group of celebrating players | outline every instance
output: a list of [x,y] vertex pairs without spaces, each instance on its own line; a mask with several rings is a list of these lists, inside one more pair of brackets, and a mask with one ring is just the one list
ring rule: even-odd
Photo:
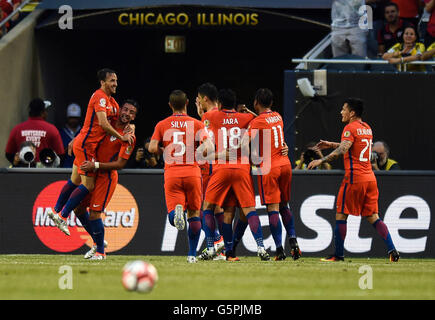
[[[262,228],[256,209],[253,175],[257,177],[258,189],[262,204],[266,206],[270,229],[276,248],[275,260],[286,259],[282,238],[282,224],[287,232],[291,256],[295,260],[301,257],[301,251],[297,243],[293,215],[289,208],[292,168],[288,156],[288,148],[284,141],[283,120],[279,113],[272,111],[273,95],[269,89],[261,88],[255,94],[253,105],[256,113],[244,107],[241,112],[236,112],[236,94],[230,89],[218,90],[213,84],[205,83],[198,88],[196,104],[201,121],[187,115],[188,97],[182,90],[174,90],[169,97],[169,105],[174,114],[157,123],[148,148],[149,152],[163,154],[165,162],[164,179],[164,189],[169,222],[179,230],[185,229],[187,223],[189,248],[187,260],[191,264],[197,262],[197,250],[201,229],[205,233],[206,247],[199,257],[204,260],[224,259],[228,261],[237,261],[236,248],[248,226],[257,244],[257,254],[261,260],[271,260],[263,244]],[[135,146],[134,121],[139,105],[133,100],[127,100],[119,107],[112,95],[116,93],[117,81],[116,73],[108,68],[97,72],[101,87],[91,96],[83,128],[72,144],[75,160],[70,180],[63,187],[53,211],[49,211],[49,216],[60,230],[69,235],[66,220],[73,209],[83,226],[93,239],[95,245],[85,254],[85,258],[96,260],[105,260],[104,226],[101,215],[113,195],[118,179],[117,170],[123,168]],[[335,243],[335,253],[322,261],[344,261],[344,241],[346,234],[346,221],[349,214],[365,216],[386,242],[390,261],[399,261],[399,254],[394,246],[387,227],[378,216],[378,191],[375,177],[370,164],[372,132],[369,126],[361,120],[363,105],[360,99],[347,99],[341,112],[343,122],[347,124],[343,131],[341,143],[321,141],[316,146],[320,149],[335,148],[328,156],[310,163],[307,168],[313,169],[322,164],[343,156],[345,165],[345,176],[337,198],[336,228],[334,233]],[[236,208],[240,208],[239,218],[234,222]]]

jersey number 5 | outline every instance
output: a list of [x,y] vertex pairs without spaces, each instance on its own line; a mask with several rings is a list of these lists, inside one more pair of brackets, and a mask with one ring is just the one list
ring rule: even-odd
[[173,135],[173,144],[178,145],[181,147],[179,151],[175,153],[174,152],[174,156],[180,156],[184,155],[185,151],[186,151],[186,147],[183,141],[183,135],[185,135],[185,132],[174,132]]

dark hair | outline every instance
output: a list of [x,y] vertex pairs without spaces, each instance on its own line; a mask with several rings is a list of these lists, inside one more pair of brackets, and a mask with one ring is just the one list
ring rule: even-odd
[[97,72],[97,77],[99,82],[101,81],[105,81],[108,75],[109,74],[113,74],[117,73],[113,70],[108,68],[103,68]]
[[262,106],[267,108],[272,106],[273,102],[273,94],[271,90],[267,88],[261,88],[259,89],[258,89],[255,95],[255,100]]
[[29,116],[32,117],[37,117],[41,115],[41,114],[45,109],[45,104],[43,100],[39,98],[34,98],[29,104]]
[[212,102],[216,102],[218,97],[218,91],[215,85],[214,85],[210,83],[204,83],[198,87],[198,93],[203,96],[207,96]]
[[344,101],[345,105],[347,102],[348,107],[350,111],[354,111],[356,116],[359,117],[361,117],[363,113],[364,109],[364,101],[358,98],[349,98]]
[[234,91],[230,89],[220,89],[218,93],[218,100],[221,105],[222,105],[222,109],[234,109],[236,106],[236,95]]
[[392,2],[389,2],[385,4],[384,7],[384,11],[385,13],[385,8],[390,6],[394,6],[395,7],[397,11],[399,11],[399,7],[396,3]]
[[[414,30],[416,37],[416,42],[418,41],[419,37],[418,29],[412,24],[407,24],[409,25],[405,25],[405,27],[403,29],[402,40],[406,29],[410,28]],[[403,43],[403,40],[402,41]]]
[[121,106],[121,108],[126,104],[130,104],[134,106],[134,108],[135,106],[137,113],[139,109],[139,105],[137,101],[133,99],[128,99],[124,100]]
[[179,110],[183,110],[187,102],[187,94],[180,90],[175,90],[173,91],[172,91],[169,97],[169,102],[173,109],[179,111]]

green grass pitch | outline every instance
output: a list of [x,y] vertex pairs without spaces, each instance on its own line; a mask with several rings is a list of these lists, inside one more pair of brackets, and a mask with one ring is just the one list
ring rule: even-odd
[[[435,299],[435,259],[402,259],[397,263],[392,263],[386,259],[349,258],[344,262],[328,263],[322,262],[317,258],[303,258],[295,262],[288,258],[284,261],[261,261],[256,257],[241,257],[241,262],[211,261],[200,261],[195,264],[187,264],[185,256],[129,256],[109,255],[106,261],[87,261],[80,255],[0,255],[0,299],[111,299],[192,300],[253,300],[338,299]],[[125,291],[121,284],[121,270],[126,262],[139,259],[148,261],[157,268],[159,276],[158,284],[151,293],[145,294]],[[59,272],[61,266],[71,266],[73,289],[59,289],[59,280],[64,274]],[[372,273],[372,288],[361,289],[360,284],[370,287],[369,274],[362,266],[370,266]],[[209,290],[212,283],[213,290]]]

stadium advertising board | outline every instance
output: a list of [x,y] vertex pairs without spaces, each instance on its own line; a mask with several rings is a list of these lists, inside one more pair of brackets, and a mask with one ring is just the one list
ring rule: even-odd
[[[81,254],[86,252],[92,244],[73,213],[68,220],[72,236],[67,237],[51,224],[46,215],[47,207],[54,206],[58,193],[68,173],[23,173],[2,172],[0,182],[1,189],[0,202],[3,210],[0,219],[0,253],[56,253]],[[134,173],[130,171],[120,174],[119,184],[103,218],[106,229],[106,240],[110,243],[106,251],[111,254],[158,255],[184,255],[187,249],[187,232],[178,230],[168,224],[164,199],[162,174],[148,174],[139,170]],[[402,173],[397,175],[377,175],[380,193],[379,206],[381,216],[387,225],[396,247],[403,257],[435,257],[434,239],[435,235],[432,210],[435,202],[431,193],[435,182],[435,174],[423,175],[409,174]],[[335,206],[336,196],[342,175],[341,171],[319,174],[295,172],[293,177],[291,208],[296,218],[296,229],[299,244],[304,256],[320,256],[333,252],[333,231],[335,224]],[[386,248],[382,240],[368,222],[356,217],[349,217],[345,249],[346,256],[366,256],[379,257],[386,256]],[[266,249],[275,250],[274,243],[268,229],[268,220],[267,215],[257,196],[257,208],[263,228]],[[255,254],[256,244],[248,229],[238,248],[239,256]],[[204,247],[204,235],[202,233],[198,249]]]

